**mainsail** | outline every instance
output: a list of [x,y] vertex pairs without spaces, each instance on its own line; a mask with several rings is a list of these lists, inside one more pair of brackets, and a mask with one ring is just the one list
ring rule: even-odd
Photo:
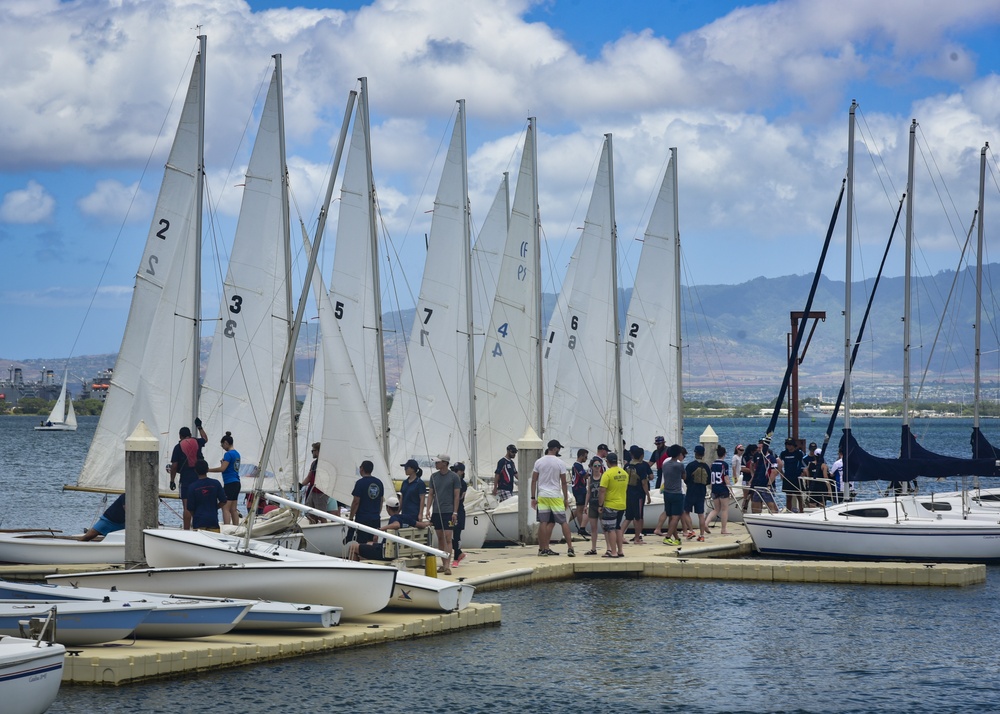
[[511,216],[484,348],[476,373],[476,416],[478,435],[478,453],[477,474],[491,474],[497,458],[505,453],[506,444],[517,442],[530,426],[541,435],[537,361],[539,292],[536,286],[538,246],[535,128],[532,120],[527,128]]
[[471,453],[472,414],[470,410],[468,365],[471,339],[468,290],[470,261],[464,105],[461,101],[435,200],[424,273],[404,365],[389,414],[391,464],[402,463],[411,458],[424,461],[432,454],[447,452],[455,459],[468,460]]
[[509,205],[509,179],[506,172],[473,246],[472,259],[473,307],[474,337],[474,364],[479,365],[485,341],[485,332],[490,318],[502,261],[504,247],[507,236],[510,210]]
[[[260,459],[289,337],[285,224],[287,220],[279,115],[278,69],[271,78],[258,132],[247,169],[242,204],[223,291],[223,299],[204,379],[199,410],[210,438],[219,438],[227,431],[232,432],[244,464],[260,465]],[[290,407],[285,401],[266,470],[275,474],[280,485],[288,488],[292,482],[290,437],[292,421]]]
[[604,143],[582,234],[573,255],[567,281],[551,319],[543,346],[543,364],[551,378],[551,398],[547,405],[548,418],[546,433],[566,444],[573,455],[579,446],[593,449],[599,442],[618,443],[618,434],[617,334],[615,273],[609,269],[616,259],[615,250],[610,138]]
[[[160,442],[161,463],[168,463],[179,426],[188,424],[194,410],[192,385],[199,371],[192,356],[195,347],[192,326],[200,318],[196,313],[196,244],[199,240],[198,199],[202,187],[203,54],[199,53],[195,60],[182,113],[168,161],[137,276],[130,310],[104,408],[77,484],[80,488],[100,490],[123,490],[125,482],[124,441],[142,419]],[[163,491],[169,482],[165,470],[159,470],[160,486]]]
[[622,390],[622,422],[625,438],[641,444],[651,443],[655,434],[665,435],[670,443],[682,442],[680,404],[681,376],[679,368],[681,346],[678,341],[680,316],[678,270],[680,245],[678,224],[676,150],[673,150],[652,210],[645,234],[622,338],[621,355]]

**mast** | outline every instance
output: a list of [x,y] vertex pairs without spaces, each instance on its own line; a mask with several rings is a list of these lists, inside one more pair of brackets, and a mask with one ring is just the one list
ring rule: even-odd
[[192,407],[191,424],[198,418],[200,381],[201,295],[201,275],[203,216],[203,205],[205,162],[204,150],[205,136],[205,88],[206,70],[205,61],[207,46],[207,36],[200,34],[197,38],[200,44],[199,51],[200,60],[199,67],[199,105],[197,154],[197,171],[195,179],[195,196],[194,285],[194,291],[192,365]]
[[613,368],[614,374],[614,393],[615,397],[614,412],[612,423],[614,438],[614,444],[622,443],[623,434],[622,421],[622,395],[620,342],[621,336],[618,297],[617,240],[617,230],[615,216],[615,207],[612,133],[605,134],[608,151],[609,201],[611,228],[611,270],[614,352]]
[[681,260],[680,256],[681,246],[679,222],[677,147],[670,147],[673,178],[673,203],[675,236],[674,257],[674,295],[677,314],[677,318],[675,326],[675,353],[677,384],[676,394],[677,404],[677,421],[675,433],[675,443],[683,443],[683,420],[682,355]]
[[469,463],[467,467],[471,484],[478,482],[477,468],[478,462],[475,382],[476,365],[474,361],[475,350],[474,337],[474,315],[472,277],[471,213],[469,200],[465,100],[458,100],[459,107],[456,121],[460,127],[462,180],[463,218],[463,242],[465,273],[464,278],[465,286],[466,332],[467,344],[466,353],[469,407]]
[[984,239],[984,206],[986,155],[989,146],[987,142],[981,150],[978,214],[979,218],[977,233],[976,304],[974,360],[974,430],[978,430],[980,425],[980,386],[981,374],[980,370],[981,352],[982,291],[982,259]]
[[534,274],[533,290],[535,330],[535,361],[536,417],[535,432],[541,439],[544,429],[544,388],[542,371],[544,327],[542,325],[541,286],[541,262],[538,193],[537,158],[537,140],[536,117],[529,117],[529,131],[532,137],[531,148],[532,182],[532,266]]
[[251,501],[243,544],[243,549],[248,549],[251,531],[256,515],[257,504],[262,496],[261,491],[265,474],[265,466],[268,462],[281,410],[280,406],[285,396],[285,391],[294,362],[295,348],[298,338],[313,276],[319,253],[319,249],[325,227],[333,192],[356,96],[353,90],[349,97],[326,192],[304,278],[303,287],[296,309],[281,375],[264,443],[260,466],[254,483],[254,497]]
[[915,134],[917,123],[913,118],[909,135],[907,195],[907,211],[905,229],[904,305],[903,331],[903,429],[908,429],[910,422],[910,351],[911,291],[912,235],[913,212],[912,208],[914,173]]
[[[285,273],[286,317],[288,321],[288,332],[290,340],[293,331],[292,324],[291,256],[290,237],[290,217],[287,160],[286,156],[282,74],[282,55],[279,53],[274,55],[277,91],[279,162],[281,169],[281,216],[282,238],[285,255]],[[291,466],[293,473],[294,491],[298,494],[299,475],[295,472],[298,467],[296,413],[296,398],[295,389],[290,389],[288,394],[289,404],[289,413],[291,417],[290,437],[291,443]],[[293,360],[289,375],[289,381],[293,386],[296,382]],[[261,464],[262,469],[266,464]]]
[[[846,226],[845,283],[844,357],[844,431],[849,434],[851,426],[850,415],[851,393],[852,344],[851,305],[852,287],[851,283],[852,277],[854,174],[855,117],[858,104],[852,99],[849,115],[849,127],[847,169],[847,188]],[[848,450],[845,444],[844,453],[844,474],[847,473],[846,459]],[[844,492],[848,490],[845,485]]]
[[359,115],[361,119],[366,148],[366,160],[367,180],[371,204],[369,214],[369,235],[373,282],[374,314],[376,337],[376,365],[378,372],[380,430],[379,439],[385,461],[389,464],[388,414],[386,403],[386,380],[379,269],[377,225],[377,206],[371,157],[371,138],[367,83],[367,77],[360,77]]

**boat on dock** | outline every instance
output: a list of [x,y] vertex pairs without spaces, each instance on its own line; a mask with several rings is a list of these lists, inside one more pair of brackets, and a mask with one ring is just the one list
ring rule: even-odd
[[62,644],[6,636],[0,638],[0,698],[5,714],[43,714],[55,700],[61,684],[66,650]]
[[0,635],[17,636],[22,632],[21,622],[33,619],[43,620],[52,612],[55,623],[53,638],[62,645],[83,646],[115,641],[129,636],[150,614],[155,608],[154,604],[112,601],[104,602],[56,602],[50,603],[19,601],[0,602]]
[[0,533],[0,562],[8,563],[45,565],[50,564],[123,564],[125,556],[125,538],[124,531],[111,532],[101,540],[84,541],[72,536],[60,536],[51,531],[16,533]]
[[67,575],[49,575],[46,579],[51,583],[147,592],[161,592],[187,595],[280,601],[292,597],[298,602],[342,607],[344,617],[356,617],[373,613],[385,608],[392,596],[397,573],[394,568],[331,559],[326,561],[269,562],[100,571]]

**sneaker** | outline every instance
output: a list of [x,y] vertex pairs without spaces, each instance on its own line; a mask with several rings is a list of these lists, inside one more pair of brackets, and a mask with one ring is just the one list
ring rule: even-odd
[[699,535],[696,540],[699,542],[705,542],[705,537],[701,535]]
[[672,538],[666,537],[662,540],[664,544],[673,546],[677,546],[681,545],[681,541],[676,538]]
[[592,536],[586,528],[578,530],[578,534],[582,537],[585,538],[589,538]]
[[453,561],[452,566],[457,565],[466,558],[466,553],[463,552]]

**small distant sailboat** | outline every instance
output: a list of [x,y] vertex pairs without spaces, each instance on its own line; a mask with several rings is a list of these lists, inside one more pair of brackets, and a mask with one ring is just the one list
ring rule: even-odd
[[67,400],[67,385],[68,371],[64,376],[62,387],[58,398],[46,421],[40,425],[33,428],[37,431],[77,431],[77,420],[71,397]]

